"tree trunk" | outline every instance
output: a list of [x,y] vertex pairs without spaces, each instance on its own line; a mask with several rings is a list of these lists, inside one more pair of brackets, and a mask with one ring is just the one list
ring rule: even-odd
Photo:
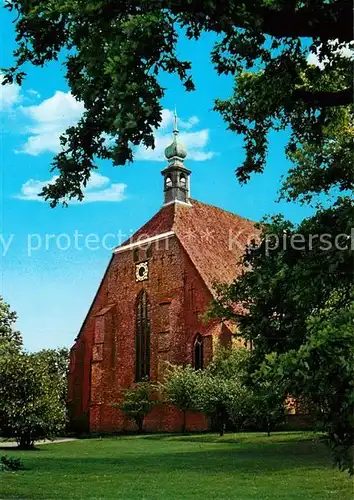
[[220,413],[219,416],[219,435],[222,436],[224,435],[225,428],[224,417],[223,413]]
[[186,431],[186,411],[183,411],[183,415],[182,428],[182,433],[185,433]]
[[144,418],[138,417],[137,419],[136,417],[136,422],[138,429],[139,433],[143,433],[143,430]]
[[33,448],[33,441],[30,434],[24,434],[20,436],[20,440],[18,441],[18,445],[20,449],[24,449],[24,450]]

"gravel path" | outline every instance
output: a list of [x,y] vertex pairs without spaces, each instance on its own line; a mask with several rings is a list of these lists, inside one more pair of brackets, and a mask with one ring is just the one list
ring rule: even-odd
[[[76,441],[78,439],[74,438],[58,438],[53,441],[49,440],[40,440],[35,442],[35,446],[47,444],[54,444],[66,442]],[[17,443],[13,441],[0,441],[0,449],[3,448],[17,448]]]

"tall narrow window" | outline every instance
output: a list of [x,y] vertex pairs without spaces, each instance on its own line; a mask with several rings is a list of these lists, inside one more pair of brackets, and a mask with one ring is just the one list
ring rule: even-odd
[[150,375],[150,329],[149,312],[148,297],[146,291],[142,290],[138,296],[136,306],[136,378],[135,376],[137,382],[145,379],[149,379]]
[[133,260],[134,262],[138,262],[139,260],[139,248],[135,248],[133,251]]
[[152,245],[150,244],[146,249],[146,258],[149,259],[152,257]]
[[197,370],[202,370],[203,368],[203,342],[202,338],[200,334],[197,334],[194,344],[194,368]]

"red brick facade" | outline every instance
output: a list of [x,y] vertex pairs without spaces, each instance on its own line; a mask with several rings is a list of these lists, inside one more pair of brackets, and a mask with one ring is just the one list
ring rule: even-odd
[[[232,337],[227,325],[204,323],[201,316],[206,310],[213,296],[212,277],[228,282],[236,276],[238,260],[247,241],[254,232],[252,223],[216,208],[192,201],[192,208],[175,204],[165,207],[114,254],[81,330],[71,351],[71,363],[69,377],[69,402],[71,425],[76,430],[96,432],[110,432],[134,429],[134,424],[111,405],[120,401],[122,388],[130,387],[135,381],[136,300],[142,289],[147,292],[150,321],[150,379],[155,382],[162,379],[165,361],[176,364],[193,364],[194,341],[198,332],[203,338],[204,366],[209,362],[213,354],[213,336],[227,343]],[[145,429],[159,431],[181,431],[183,415],[176,409],[162,405],[156,407],[146,419]],[[208,428],[208,423],[202,414],[189,414],[186,419],[187,429],[202,430]],[[230,249],[225,247],[229,242],[231,224],[235,231],[242,229],[239,247]],[[136,264],[142,261],[148,264],[148,279],[136,282]],[[155,237],[147,253],[145,245],[139,248],[133,243]],[[160,234],[168,234],[163,239],[156,239]]]

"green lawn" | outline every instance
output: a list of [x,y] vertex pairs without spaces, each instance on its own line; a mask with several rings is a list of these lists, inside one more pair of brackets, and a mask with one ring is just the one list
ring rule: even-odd
[[86,499],[145,500],[221,499],[254,500],[333,499],[340,500],[353,499],[353,484],[346,474],[333,469],[328,451],[324,445],[315,440],[313,434],[299,433],[276,433],[269,438],[263,434],[250,434],[228,434],[221,438],[214,434],[202,435],[154,435],[82,440],[59,444],[41,445],[36,451],[22,452],[15,450],[1,451],[9,456],[20,456],[23,460],[26,470],[14,473],[0,473],[0,499]]

